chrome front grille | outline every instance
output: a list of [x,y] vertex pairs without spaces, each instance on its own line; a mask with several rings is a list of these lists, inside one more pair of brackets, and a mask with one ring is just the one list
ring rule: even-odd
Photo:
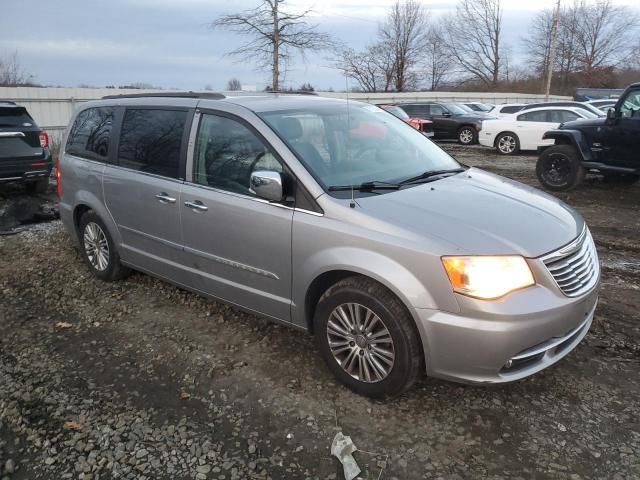
[[562,292],[569,297],[576,297],[592,289],[598,281],[599,275],[599,264],[594,242],[589,231],[586,226],[579,237],[568,245],[542,258],[544,263]]

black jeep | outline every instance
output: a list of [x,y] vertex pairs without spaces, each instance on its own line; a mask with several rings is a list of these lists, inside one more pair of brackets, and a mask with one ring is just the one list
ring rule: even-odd
[[602,174],[605,178],[623,183],[632,183],[640,180],[640,83],[635,83],[628,87],[612,109],[608,110],[606,118],[588,119],[571,121],[560,125],[558,129],[549,131],[544,134],[543,139],[554,139],[556,145],[539,148],[539,157],[536,168],[538,178],[545,188],[556,191],[569,190],[580,184],[588,171]]
[[40,129],[25,108],[9,101],[0,101],[0,182],[23,182],[30,191],[43,192],[47,189],[49,176],[52,169],[52,159],[49,147],[49,139],[47,133]]

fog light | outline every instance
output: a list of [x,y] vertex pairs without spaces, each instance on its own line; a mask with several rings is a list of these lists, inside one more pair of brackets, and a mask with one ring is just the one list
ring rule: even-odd
[[511,368],[512,364],[513,366],[513,362],[514,361],[510,360],[505,363],[504,368]]

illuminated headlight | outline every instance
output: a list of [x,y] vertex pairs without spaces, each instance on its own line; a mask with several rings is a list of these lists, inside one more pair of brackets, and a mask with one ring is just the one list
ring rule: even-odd
[[442,261],[454,291],[469,296],[484,299],[495,299],[503,296],[513,291],[534,285],[535,283],[531,270],[523,257],[519,256],[444,256]]

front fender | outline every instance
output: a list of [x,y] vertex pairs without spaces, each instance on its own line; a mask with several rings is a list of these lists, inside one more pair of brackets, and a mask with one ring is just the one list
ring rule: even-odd
[[[431,309],[442,308],[442,305],[438,305],[432,295],[412,272],[396,261],[377,252],[365,249],[350,246],[348,247],[336,247],[315,252],[296,268],[292,294],[293,304],[292,314],[294,323],[301,325],[306,325],[305,308],[306,294],[314,280],[326,273],[334,271],[347,271],[369,277],[383,285],[393,292],[414,315],[413,308],[422,308]],[[460,308],[451,295],[452,304],[444,306],[448,309],[456,311]]]
[[[563,130],[558,129],[545,132],[542,139],[553,139],[556,145],[572,145],[577,149],[581,156],[583,161],[594,161],[595,159],[587,142],[583,134],[578,130]],[[540,153],[550,147],[543,147],[538,151]]]

